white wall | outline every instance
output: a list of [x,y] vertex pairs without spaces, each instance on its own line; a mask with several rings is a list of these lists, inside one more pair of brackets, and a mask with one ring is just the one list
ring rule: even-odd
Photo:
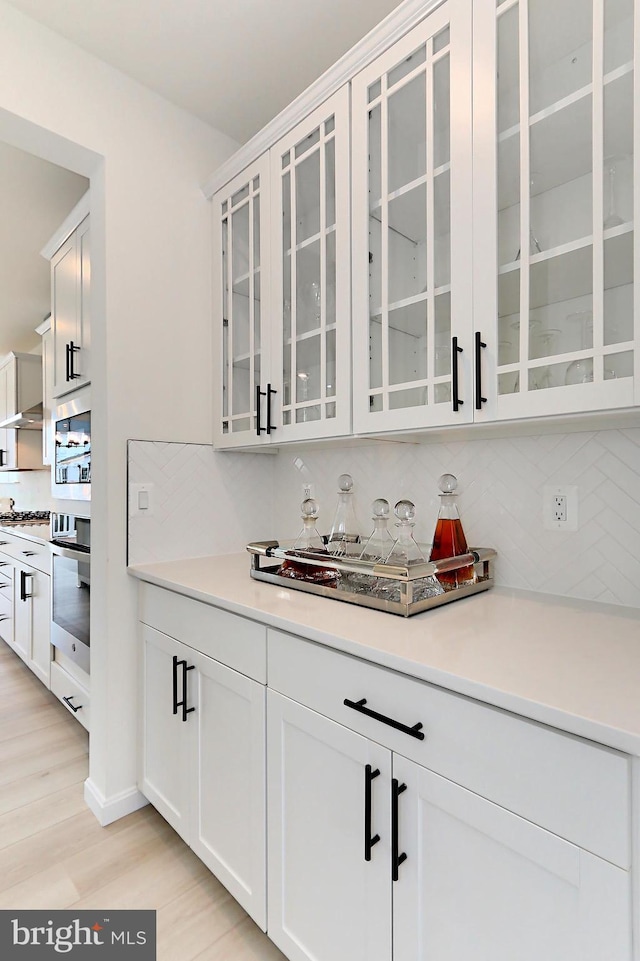
[[[354,477],[354,498],[360,533],[367,536],[372,528],[370,505],[376,497],[386,497],[392,507],[401,497],[413,500],[416,506],[415,537],[421,544],[430,545],[438,512],[438,476],[447,471],[459,479],[459,509],[469,544],[498,550],[494,574],[499,585],[640,608],[640,428],[470,440],[431,441],[427,434],[421,443],[371,441],[354,445],[282,447],[276,457],[254,454],[212,452],[210,448],[168,444],[132,444],[130,450],[130,481],[153,484],[154,515],[130,518],[130,563],[150,563],[185,557],[241,551],[250,540],[295,538],[299,531],[303,482],[310,482],[320,506],[319,531],[329,532],[336,504],[337,478],[346,471]],[[572,533],[543,529],[543,490],[546,485],[569,485],[578,487],[578,530]],[[390,618],[389,630],[401,630],[401,623]]]
[[125,808],[135,783],[136,651],[135,624],[135,588],[126,574],[126,439],[133,436],[204,442],[211,437],[210,297],[209,208],[198,185],[236,148],[233,142],[21,14],[0,0],[0,138],[91,178],[94,446],[92,641],[92,721],[90,779],[93,797],[112,805],[104,817],[117,813],[119,798]]

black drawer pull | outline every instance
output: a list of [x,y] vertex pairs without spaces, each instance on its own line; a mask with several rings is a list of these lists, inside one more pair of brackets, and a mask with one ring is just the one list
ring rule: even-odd
[[371,850],[374,845],[380,841],[380,835],[371,836],[372,796],[372,781],[380,775],[380,769],[373,771],[371,765],[367,764],[365,767],[365,821],[364,827],[365,833],[365,861],[371,861]]
[[70,696],[66,697],[61,698],[73,712],[76,713],[82,709],[83,705],[73,705],[71,702],[75,696]]
[[363,698],[356,702],[346,699],[343,701],[344,705],[356,711],[392,727],[420,740],[424,740],[425,735],[422,731],[423,724],[419,722],[412,726],[409,726],[365,707],[367,700]]
[[407,788],[406,784],[399,784],[398,780],[394,778],[392,782],[392,881],[398,881],[399,877],[399,867],[407,858],[406,853],[399,853],[399,808],[398,801],[400,794],[404,792]]

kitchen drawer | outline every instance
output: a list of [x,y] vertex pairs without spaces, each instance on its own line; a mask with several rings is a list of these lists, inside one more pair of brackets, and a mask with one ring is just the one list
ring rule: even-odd
[[[54,661],[51,663],[50,688],[52,692],[87,730],[90,730],[90,695],[89,691]],[[71,706],[65,699],[70,699]]]
[[12,583],[10,582],[0,582],[0,616],[8,614],[8,615],[12,615],[13,608]]
[[14,643],[14,623],[11,602],[8,606],[8,610],[3,604],[0,598],[0,638],[13,647]]
[[46,574],[51,574],[51,555],[49,543],[43,545],[21,538],[14,538],[8,541],[8,537],[4,532],[0,538],[0,552],[17,561],[21,564],[29,565]]
[[[629,865],[630,763],[626,755],[371,663],[271,629],[268,633],[268,686],[560,836],[626,869]],[[421,722],[424,740],[345,706],[344,699],[356,702],[366,698],[366,707],[409,728]]]
[[266,683],[266,627],[256,622],[171,591],[143,583],[140,587],[139,618],[142,622],[261,683]]

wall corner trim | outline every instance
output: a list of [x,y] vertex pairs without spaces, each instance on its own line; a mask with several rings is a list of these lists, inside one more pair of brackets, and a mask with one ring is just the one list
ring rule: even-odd
[[84,800],[95,816],[99,823],[103,827],[143,807],[149,803],[145,796],[134,787],[108,798],[103,795],[89,777],[88,777],[84,784]]

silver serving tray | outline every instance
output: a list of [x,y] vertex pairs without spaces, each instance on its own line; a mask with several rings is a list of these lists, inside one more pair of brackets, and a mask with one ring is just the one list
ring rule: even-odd
[[[494,585],[490,562],[498,555],[495,550],[488,548],[471,548],[467,554],[408,567],[394,566],[332,555],[327,557],[313,553],[294,552],[291,546],[281,546],[277,540],[250,543],[246,548],[251,556],[250,576],[255,579],[275,584],[288,589],[297,590],[407,617],[489,589]],[[449,572],[473,564],[475,569],[476,583],[455,588],[438,595],[414,600],[414,592],[425,578],[431,578],[440,573]],[[277,573],[285,560],[336,570],[340,573],[339,586],[333,587],[293,578],[281,576]],[[398,584],[398,599],[384,599],[374,592],[380,579]],[[362,587],[357,593],[348,589],[348,574],[359,574]],[[371,580],[371,590],[366,589],[367,578]]]

